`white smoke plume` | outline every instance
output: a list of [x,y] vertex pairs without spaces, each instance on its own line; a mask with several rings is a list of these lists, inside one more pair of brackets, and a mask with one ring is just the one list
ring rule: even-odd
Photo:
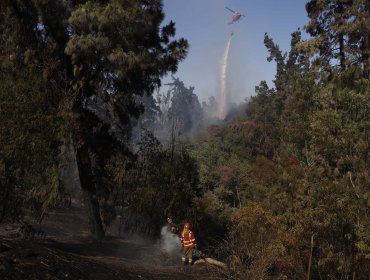
[[171,232],[169,226],[163,226],[161,230],[161,248],[163,249],[172,256],[176,256],[176,255],[180,254],[182,246],[181,243],[179,236],[176,235]]
[[229,52],[231,43],[232,35],[230,35],[228,42],[225,49],[224,54],[221,61],[220,83],[220,91],[218,113],[218,118],[222,120],[226,117],[228,104],[227,93],[227,87],[226,83],[227,79],[227,69],[229,57]]

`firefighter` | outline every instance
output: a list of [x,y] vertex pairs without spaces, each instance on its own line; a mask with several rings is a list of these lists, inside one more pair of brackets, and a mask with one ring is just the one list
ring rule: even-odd
[[174,234],[178,235],[179,234],[179,230],[177,225],[173,222],[172,218],[168,217],[170,218],[167,218],[167,222],[170,228],[170,231]]
[[193,251],[195,250],[196,246],[196,242],[194,234],[190,229],[190,225],[189,223],[185,223],[184,227],[180,235],[180,238],[183,246],[183,250],[182,261],[184,265],[186,265],[188,260],[189,265],[192,265],[193,259]]

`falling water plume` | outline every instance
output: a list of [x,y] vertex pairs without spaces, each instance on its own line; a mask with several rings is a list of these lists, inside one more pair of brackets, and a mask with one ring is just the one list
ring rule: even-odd
[[231,33],[223,55],[221,63],[220,82],[220,88],[221,86],[220,93],[220,98],[218,110],[218,115],[219,119],[223,120],[226,116],[227,112],[227,91],[226,87],[227,73],[227,69],[229,56],[230,44],[231,46],[232,33]]

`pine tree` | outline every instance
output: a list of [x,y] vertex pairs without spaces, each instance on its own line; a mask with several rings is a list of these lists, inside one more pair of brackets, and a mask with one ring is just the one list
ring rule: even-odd
[[[173,81],[174,82],[166,84],[171,87],[170,88],[165,96],[169,98],[170,104],[167,110],[162,113],[167,116],[166,118],[163,129],[168,132],[174,129],[177,134],[181,134],[188,133],[195,131],[200,128],[203,118],[203,112],[197,96],[194,92],[194,87],[187,88],[182,81],[179,80],[179,78],[172,77]],[[164,98],[161,102],[165,102]]]
[[349,65],[362,65],[364,78],[369,78],[369,41],[370,33],[369,20],[370,16],[368,0],[332,0],[328,1],[320,0],[311,0],[306,4],[306,8],[310,21],[305,28],[307,32],[314,37],[306,42],[305,49],[310,50],[314,53],[318,53],[316,60],[326,71],[330,70],[330,65],[338,61],[339,65],[342,70],[346,69]]
[[[9,45],[9,56],[17,58],[20,68],[28,68],[21,61],[25,59],[36,58],[47,48],[49,60],[58,62],[54,69],[43,69],[44,75],[55,84],[59,92],[63,97],[60,107],[64,115],[68,117],[68,126],[74,145],[81,184],[89,214],[92,234],[95,240],[99,242],[104,234],[100,216],[98,196],[98,184],[96,174],[96,159],[101,152],[108,153],[102,147],[101,137],[97,137],[99,133],[107,135],[114,123],[120,123],[121,135],[129,135],[129,121],[131,116],[138,117],[142,111],[142,107],[136,103],[135,96],[149,94],[160,85],[160,78],[169,71],[176,72],[178,62],[185,57],[187,50],[187,43],[185,39],[171,40],[175,33],[175,24],[171,22],[161,27],[164,17],[161,0],[122,1],[118,0],[108,1],[7,1],[1,1],[0,7],[6,21],[2,21],[2,35],[9,37],[3,42]],[[98,98],[97,109],[113,111],[109,121],[100,119],[97,113],[88,106],[89,102]],[[125,138],[120,138],[122,144]]]

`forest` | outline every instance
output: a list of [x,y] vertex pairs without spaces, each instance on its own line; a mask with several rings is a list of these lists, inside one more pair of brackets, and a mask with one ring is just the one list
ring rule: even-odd
[[[1,0],[0,7],[0,226],[33,220],[41,225],[51,212],[78,198],[85,207],[90,241],[104,247],[109,227],[118,223],[118,235],[133,234],[154,240],[158,238],[167,218],[171,217],[179,224],[190,222],[201,250],[225,263],[227,267],[221,279],[370,279],[370,0],[308,0],[305,6],[309,20],[304,29],[311,37],[303,41],[300,30],[292,31],[289,52],[283,52],[268,33],[264,34],[264,44],[269,54],[267,60],[277,66],[273,86],[262,80],[255,88],[255,94],[244,103],[235,106],[223,121],[211,114],[218,105],[214,97],[200,104],[196,89],[175,75],[179,65],[189,53],[189,42],[178,33],[174,22],[165,23],[162,0],[30,0]],[[173,75],[165,90],[161,79],[168,74]],[[0,236],[0,244],[7,241]]]

